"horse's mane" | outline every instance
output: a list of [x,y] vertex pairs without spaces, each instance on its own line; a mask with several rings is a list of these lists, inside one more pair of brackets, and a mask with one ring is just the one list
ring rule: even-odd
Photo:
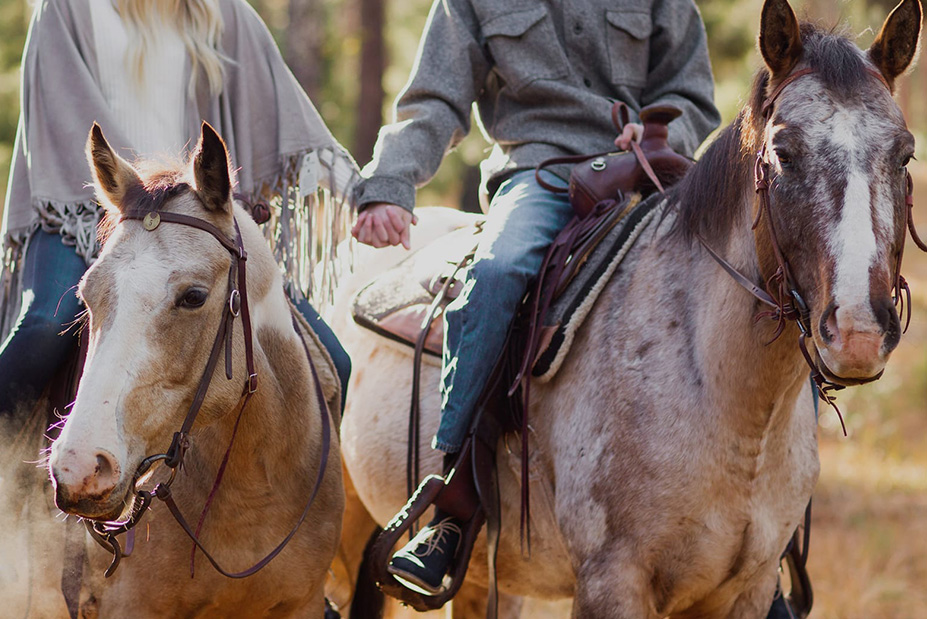
[[[765,67],[756,73],[746,104],[732,123],[723,130],[703,154],[700,160],[676,187],[670,202],[678,201],[678,216],[675,230],[689,239],[696,233],[708,238],[723,238],[744,216],[742,208],[747,194],[753,194],[753,168],[756,155],[761,146],[763,123],[761,109],[769,91],[771,74]],[[845,33],[832,30],[827,32],[807,22],[801,25],[803,55],[798,64],[814,69],[816,78],[838,99],[845,100],[858,97],[865,83],[871,80],[866,71],[865,57]]]

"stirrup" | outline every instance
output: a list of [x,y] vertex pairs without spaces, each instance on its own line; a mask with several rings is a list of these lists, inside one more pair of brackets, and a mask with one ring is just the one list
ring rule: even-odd
[[424,612],[440,608],[456,594],[463,582],[468,566],[473,546],[485,519],[482,509],[478,509],[472,518],[463,526],[459,550],[448,575],[449,583],[445,589],[436,595],[427,595],[408,588],[387,571],[388,564],[393,553],[393,549],[410,528],[427,510],[433,503],[445,486],[445,478],[435,475],[430,475],[423,480],[416,491],[403,508],[386,526],[377,538],[370,550],[373,578],[383,592],[412,607],[417,611]]

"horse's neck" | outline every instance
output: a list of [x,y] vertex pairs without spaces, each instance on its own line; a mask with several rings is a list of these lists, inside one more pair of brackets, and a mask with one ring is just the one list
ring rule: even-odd
[[254,358],[258,384],[256,392],[248,399],[236,431],[237,409],[202,430],[197,445],[197,463],[202,473],[201,482],[207,480],[211,483],[229,445],[233,445],[227,468],[223,474],[223,486],[238,486],[241,492],[266,492],[268,486],[283,489],[292,484],[300,486],[309,480],[317,462],[321,432],[317,395],[303,345],[290,323],[289,308],[280,287],[270,292],[271,296],[252,305]]
[[[642,242],[626,266],[627,275],[613,280],[600,303],[595,307],[583,351],[601,368],[614,364],[644,373],[626,372],[617,378],[587,375],[582,368],[575,379],[612,382],[620,395],[627,391],[648,393],[664,402],[651,413],[670,425],[680,420],[694,431],[762,439],[778,422],[789,423],[799,391],[804,387],[808,374],[797,343],[797,328],[789,323],[780,337],[774,340],[776,322],[768,319],[755,320],[758,313],[768,309],[732,279],[696,239],[688,240],[674,230],[676,212],[672,211],[651,231],[643,232]],[[754,282],[759,281],[756,253],[745,202],[742,216],[727,235],[715,235],[706,239],[713,249]],[[615,343],[604,347],[603,341]]]
[[[771,309],[760,303],[742,287],[695,241],[689,250],[693,253],[690,277],[694,290],[690,298],[698,327],[693,331],[695,348],[705,377],[705,395],[739,437],[762,437],[778,422],[786,423],[794,408],[796,398],[807,380],[808,372],[798,345],[798,329],[794,323],[787,323],[781,335],[776,339],[777,321],[769,318],[757,318],[757,314]],[[723,247],[713,247],[754,282],[759,280],[753,236],[746,221],[729,236]]]

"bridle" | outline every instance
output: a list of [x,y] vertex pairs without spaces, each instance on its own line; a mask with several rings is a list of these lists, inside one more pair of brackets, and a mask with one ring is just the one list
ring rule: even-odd
[[[839,384],[827,378],[822,369],[809,353],[807,341],[811,334],[810,312],[791,273],[788,262],[781,249],[773,222],[769,198],[770,176],[765,140],[756,157],[754,168],[754,182],[759,204],[752,226],[754,231],[763,218],[777,267],[775,271],[765,282],[765,290],[756,285],[718,254],[701,235],[695,235],[708,252],[736,282],[771,309],[758,315],[756,319],[771,318],[777,321],[778,325],[771,341],[777,339],[784,331],[786,321],[794,321],[800,330],[799,346],[805,360],[811,369],[811,376],[823,401],[835,408],[843,424],[842,417],[831,392],[842,389],[848,384],[860,384],[876,380],[881,377],[882,371],[875,376]],[[906,296],[907,304],[907,318],[904,329],[906,331],[911,315],[910,288],[900,272],[905,238],[902,234],[901,244],[896,261],[894,277],[893,295],[896,307],[900,302],[903,312]],[[815,71],[810,68],[804,68],[791,74],[782,81],[763,102],[761,110],[764,126],[772,117],[774,103],[785,88],[793,82]],[[927,247],[918,236],[913,223],[913,180],[907,172],[906,185],[906,227],[910,232],[915,243],[922,251],[927,251]],[[874,76],[891,92],[891,86],[877,70],[866,69]]]
[[[231,239],[216,226],[202,219],[178,213],[154,210],[124,212],[118,221],[140,220],[147,231],[153,231],[162,223],[173,223],[206,231],[228,250],[232,259],[228,276],[228,295],[211,352],[194,396],[180,430],[174,433],[170,446],[166,452],[146,457],[136,469],[132,483],[135,493],[133,509],[125,521],[104,521],[85,519],[86,527],[94,539],[113,554],[113,561],[104,574],[107,578],[114,573],[122,557],[131,553],[134,529],[155,497],[164,502],[173,516],[194,543],[193,554],[198,547],[216,570],[227,577],[240,578],[252,575],[268,564],[289,542],[305,519],[321,486],[327,465],[331,441],[331,431],[328,407],[319,382],[319,378],[304,338],[300,337],[311,370],[322,421],[322,447],[317,478],[300,517],[289,533],[268,555],[246,570],[239,572],[230,572],[222,568],[201,543],[198,536],[205,517],[223,476],[244,410],[257,388],[257,375],[254,362],[252,329],[246,284],[246,264],[247,258],[238,224],[234,219],[235,239]],[[238,412],[229,444],[195,530],[188,524],[173,499],[171,488],[178,469],[182,468],[185,454],[190,445],[189,435],[203,403],[221,353],[225,348],[225,373],[228,380],[232,380],[232,341],[234,320],[240,316],[244,335],[247,376],[237,408]],[[157,461],[170,469],[169,480],[157,484],[152,491],[137,488],[138,483]],[[117,536],[128,532],[126,553],[123,552]],[[299,334],[299,322],[292,316],[294,327]],[[191,554],[191,577],[193,567]]]

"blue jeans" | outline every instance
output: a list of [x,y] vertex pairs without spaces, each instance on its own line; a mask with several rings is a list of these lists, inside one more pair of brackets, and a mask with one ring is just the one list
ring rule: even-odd
[[[445,314],[445,339],[441,381],[442,407],[440,424],[433,446],[447,453],[459,452],[468,429],[476,403],[503,349],[509,326],[531,282],[537,275],[549,245],[574,215],[566,194],[555,194],[539,186],[534,177],[534,170],[518,171],[502,184],[492,199],[480,242],[460,296],[449,305]],[[545,181],[564,187],[567,182],[545,171]]]
[[351,359],[330,327],[306,299],[302,298],[294,304],[317,335],[331,357],[341,386],[341,407],[343,413],[347,394],[347,387],[351,372]]
[[[59,235],[38,230],[30,239],[23,263],[23,286],[21,311],[16,323],[0,350],[0,415],[12,413],[18,405],[29,405],[41,394],[76,343],[73,334],[60,335],[77,316],[81,309],[81,305],[75,294],[77,285],[87,266],[71,247],[64,245]],[[331,329],[307,301],[303,299],[295,304],[316,333],[332,358],[342,387],[342,407],[351,370],[350,359]]]
[[42,392],[77,343],[74,333],[61,334],[76,319],[82,307],[76,295],[76,286],[86,268],[85,261],[70,247],[63,244],[61,236],[38,230],[30,238],[23,261],[21,310],[17,321],[0,349],[0,415],[12,414],[18,405],[31,405]]

